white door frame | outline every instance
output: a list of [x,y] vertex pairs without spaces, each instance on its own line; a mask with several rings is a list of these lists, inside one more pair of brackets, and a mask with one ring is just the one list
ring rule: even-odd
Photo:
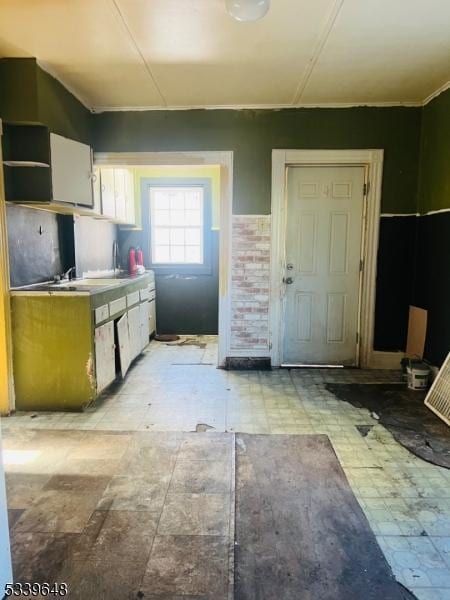
[[231,245],[232,223],[233,183],[233,151],[174,151],[172,152],[113,152],[107,153],[99,152],[94,155],[95,164],[99,166],[105,165],[130,166],[153,166],[158,165],[170,166],[217,165],[221,166],[220,187],[219,286],[218,366],[223,367],[230,352],[231,302]]
[[285,236],[287,212],[287,167],[292,166],[345,166],[362,166],[366,168],[368,191],[366,198],[366,211],[365,230],[363,234],[363,246],[364,266],[362,280],[362,290],[360,306],[360,327],[359,366],[369,367],[372,361],[373,350],[375,301],[376,283],[376,266],[378,246],[383,164],[383,150],[379,149],[359,150],[272,150],[272,198],[271,203],[272,225],[271,250],[271,287],[269,323],[271,347],[271,360],[273,366],[280,366],[282,362],[284,327],[284,314],[285,294],[282,280],[285,272]]

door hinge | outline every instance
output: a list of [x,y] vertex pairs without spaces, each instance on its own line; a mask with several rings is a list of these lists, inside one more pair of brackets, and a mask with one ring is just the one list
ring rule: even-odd
[[360,272],[362,272],[364,268],[364,260],[362,259],[360,259],[360,264],[359,268]]
[[365,182],[363,186],[363,195],[366,197],[368,195],[370,187],[370,182]]

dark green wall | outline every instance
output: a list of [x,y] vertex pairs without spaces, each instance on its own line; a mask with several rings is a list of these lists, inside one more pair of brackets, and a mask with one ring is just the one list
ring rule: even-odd
[[49,127],[50,131],[86,143],[91,143],[91,138],[93,115],[60,83],[46,72],[41,69],[34,58],[24,59],[5,58],[0,60],[0,117],[7,122],[21,122],[40,123]]
[[38,122],[37,78],[36,59],[0,59],[0,117],[6,121],[29,122]]
[[337,148],[383,148],[385,152],[382,212],[409,213],[416,211],[418,159],[419,155],[421,110],[417,108],[361,108],[340,109],[229,110],[154,111],[140,112],[111,112],[94,115],[94,148],[98,151],[163,151],[186,150],[234,150],[234,213],[239,214],[270,214],[271,164],[271,149],[296,148],[332,149]]
[[419,212],[424,213],[429,211],[450,208],[450,88],[423,108],[419,189]]
[[87,109],[61,84],[47,73],[38,67],[37,70],[37,81],[39,116],[40,122],[46,124],[52,132],[86,143],[91,144],[92,140],[92,124],[93,116],[91,112]]
[[419,211],[423,215],[416,219],[416,250],[414,284],[412,303],[428,311],[428,319],[425,349],[425,358],[435,365],[440,366],[450,350],[450,210],[433,214],[424,214],[430,211],[439,211],[450,208],[450,90],[447,90],[424,107],[423,112],[419,188]]

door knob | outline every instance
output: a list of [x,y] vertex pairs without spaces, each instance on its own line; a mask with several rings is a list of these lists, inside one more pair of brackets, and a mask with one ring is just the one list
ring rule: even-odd
[[287,277],[283,279],[283,282],[286,284],[292,284],[294,280],[293,279],[292,277]]

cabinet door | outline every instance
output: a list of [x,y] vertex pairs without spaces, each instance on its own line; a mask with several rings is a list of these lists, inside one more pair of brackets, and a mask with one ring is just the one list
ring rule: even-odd
[[100,170],[94,167],[93,170],[92,182],[93,190],[93,208],[96,213],[101,214],[101,189]]
[[114,169],[114,182],[115,192],[116,214],[116,218],[124,222],[126,221],[127,214],[126,207],[125,180],[126,169]]
[[123,379],[127,372],[131,362],[130,341],[129,334],[128,321],[128,317],[126,312],[117,322],[117,329],[119,348],[119,352],[121,368],[121,373]]
[[140,353],[141,349],[140,317],[140,309],[138,305],[128,311],[128,319],[130,342],[130,347],[131,361]]
[[106,168],[101,170],[101,191],[102,209],[101,211],[103,215],[113,218],[116,216],[115,207],[114,175],[114,169]]
[[151,335],[156,332],[156,307],[155,300],[151,300],[149,304],[149,335]]
[[142,350],[148,345],[149,341],[150,332],[149,313],[149,302],[147,301],[139,304],[140,314],[140,349]]
[[134,183],[134,175],[132,171],[125,170],[125,190],[126,212],[126,222],[132,225],[136,224],[135,223],[135,206]]
[[116,375],[115,370],[115,356],[114,333],[114,323],[111,321],[95,329],[95,357],[96,373],[97,395],[110,384],[114,380]]
[[93,207],[92,174],[92,154],[89,146],[52,133],[51,132],[50,139],[52,184],[53,190],[52,196],[54,201],[72,204]]

